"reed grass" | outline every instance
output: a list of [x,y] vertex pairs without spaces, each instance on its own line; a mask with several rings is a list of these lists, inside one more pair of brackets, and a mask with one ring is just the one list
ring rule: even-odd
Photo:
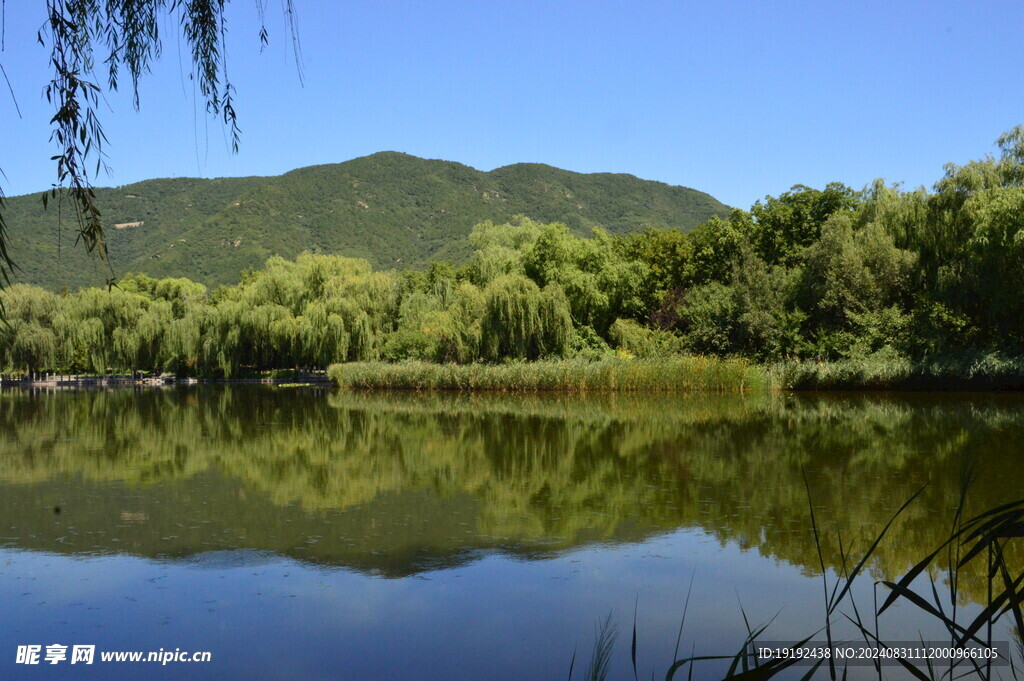
[[948,355],[918,362],[889,353],[877,353],[868,357],[827,362],[791,361],[768,366],[754,364],[745,359],[702,356],[673,356],[658,358],[619,358],[522,361],[499,364],[446,364],[419,361],[346,363],[329,366],[328,377],[339,387],[356,390],[463,391],[534,392],[539,391],[594,392],[739,392],[757,390],[807,391],[1015,391],[1024,390],[1024,357],[1007,357],[997,353]]
[[745,360],[694,356],[655,359],[549,360],[500,364],[444,364],[416,361],[397,363],[349,363],[331,365],[327,375],[341,388],[352,389],[484,391],[680,391],[737,392],[768,387],[767,372]]
[[[923,681],[952,681],[961,677],[989,681],[999,678],[1020,678],[1024,673],[1020,666],[1024,656],[1024,571],[1006,557],[1009,544],[1024,540],[1024,499],[998,506],[970,518],[965,517],[966,500],[974,471],[968,464],[963,471],[960,496],[947,541],[918,562],[897,581],[882,580],[875,584],[889,590],[884,602],[863,613],[854,602],[852,584],[866,572],[867,563],[895,521],[920,493],[916,493],[899,509],[852,568],[854,555],[849,547],[841,548],[843,568],[830,585],[823,560],[821,564],[824,590],[824,625],[791,647],[794,652],[824,631],[829,645],[833,644],[832,626],[836,619],[844,619],[853,625],[868,646],[890,648],[879,632],[879,619],[893,604],[902,603],[939,622],[946,631],[950,648],[993,647],[1004,624],[1008,623],[1016,646],[1017,660],[1011,651],[1006,677],[993,667],[992,658],[953,657],[943,661],[922,660],[915,657],[890,656],[904,674]],[[707,674],[712,671],[702,667],[699,678],[716,678],[749,681],[766,681],[781,675],[797,663],[797,657],[776,657],[764,662],[755,653],[755,646],[772,622],[752,628],[740,606],[747,634],[736,655],[694,655],[678,658],[678,640],[674,660],[665,673],[666,681],[680,677],[693,678],[694,670],[705,663],[730,663],[724,674]],[[980,612],[968,619],[961,610],[961,572],[972,561],[984,562],[988,579],[987,597]],[[827,661],[820,659],[801,676],[802,681],[823,677],[846,680],[849,669],[830,657]],[[610,658],[611,645],[601,631],[596,638],[595,650]],[[821,543],[808,485],[808,496],[814,540],[820,555]],[[941,593],[932,571],[945,572],[945,594]],[[880,663],[876,661],[873,675],[880,680],[887,678]],[[852,607],[852,615],[838,610],[844,602]],[[635,647],[636,626],[634,622],[633,666],[636,670]],[[944,567],[939,562],[944,554],[948,559]]]
[[829,362],[791,361],[772,366],[769,370],[774,386],[783,390],[919,390],[956,390],[977,391],[1024,390],[1024,357],[1004,357],[997,353],[942,356],[931,360],[915,361],[882,352],[863,358]]

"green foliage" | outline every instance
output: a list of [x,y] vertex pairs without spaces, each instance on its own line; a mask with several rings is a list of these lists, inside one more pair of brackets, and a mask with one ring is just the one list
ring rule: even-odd
[[790,361],[771,367],[774,383],[783,389],[810,390],[1024,390],[1024,359],[1017,357],[1007,357],[997,353],[952,353],[938,356],[928,360],[913,362],[897,352],[889,345],[865,357],[828,362],[804,361]]
[[739,210],[734,210],[726,221],[716,217],[695,229],[692,235],[693,245],[693,253],[681,284],[686,287],[704,284],[713,281],[725,281],[730,276],[734,262],[739,255],[742,245],[749,242],[749,235],[753,227],[749,214]]
[[572,319],[565,294],[557,284],[548,285],[543,290],[532,280],[520,275],[504,275],[492,281],[485,292],[485,304],[481,330],[482,358],[493,361],[503,358],[537,359],[544,356],[560,356],[565,353],[572,330]]
[[[394,152],[384,152],[338,164],[302,168],[274,178],[156,179],[116,188],[95,190],[95,203],[102,208],[102,226],[113,273],[138,272],[155,278],[184,277],[211,287],[236,283],[243,269],[258,269],[274,254],[292,260],[302,252],[333,253],[366,260],[379,268],[420,268],[438,260],[462,263],[484,245],[468,239],[472,226],[488,221],[501,226],[524,214],[542,222],[563,221],[575,235],[589,234],[596,225],[618,235],[649,227],[689,230],[714,215],[725,215],[729,209],[705,193],[622,175],[578,174],[538,164],[519,164],[484,173],[457,163],[422,159]],[[43,286],[52,290],[104,284],[104,272],[60,230],[54,203],[46,212],[35,195],[7,198],[4,213],[10,237],[10,253],[21,269],[11,272],[12,281]],[[498,272],[486,271],[483,279],[492,279]]]
[[788,263],[800,257],[800,249],[811,245],[819,238],[823,224],[834,214],[848,214],[858,205],[858,193],[839,183],[829,183],[824,190],[816,190],[799,184],[777,197],[766,197],[765,203],[757,202],[750,211],[756,223],[751,236],[760,256],[770,263]]
[[908,325],[909,301],[907,295],[917,258],[913,253],[897,248],[892,237],[874,222],[854,231],[850,217],[844,215],[831,218],[823,228],[821,238],[807,250],[803,299],[809,310],[811,323],[817,330],[817,350],[829,356],[854,354],[873,351],[885,345],[893,345],[905,351],[910,349],[904,331]]
[[952,350],[980,353],[996,351],[1016,356],[1024,352],[1024,304],[1018,293],[1024,283],[1024,222],[1024,128],[1016,128],[998,140],[1002,156],[948,168],[931,195],[923,190],[904,192],[878,181],[860,193],[834,183],[821,191],[799,186],[779,197],[756,203],[749,214],[736,210],[726,219],[714,218],[684,237],[692,247],[671,246],[667,236],[643,235],[625,239],[624,252],[648,260],[676,254],[672,264],[650,262],[661,298],[647,319],[654,327],[677,329],[692,351],[743,355],[769,361],[812,355],[829,360],[860,359],[886,349],[919,363]]
[[532,279],[542,285],[557,284],[563,289],[568,300],[573,320],[582,325],[590,326],[603,337],[617,317],[642,317],[652,298],[649,268],[643,262],[626,260],[605,233],[596,230],[593,239],[575,238],[563,224],[552,224],[544,227],[540,235],[526,252],[523,271]]
[[691,289],[680,302],[677,312],[679,329],[684,333],[685,345],[690,351],[702,354],[711,354],[724,355],[730,353],[736,336],[736,306],[733,291],[725,285],[716,281]]
[[610,328],[610,338],[623,355],[647,358],[661,357],[682,353],[684,349],[682,339],[674,333],[644,326],[631,319],[618,319]]
[[691,270],[695,247],[695,237],[676,229],[664,230],[647,228],[643,233],[627,235],[617,242],[618,249],[625,260],[642,262],[648,267],[651,287],[657,291],[666,291],[681,288],[691,283],[693,274]]
[[[376,271],[367,260],[307,253],[269,257],[262,269],[247,269],[240,283],[212,291],[190,280],[129,275],[113,290],[87,289],[59,296],[31,286],[13,285],[0,299],[9,312],[0,359],[7,370],[160,371],[222,376],[269,369],[381,360],[466,364],[555,359],[668,358],[685,352],[785,365],[780,384],[803,387],[936,385],[947,379],[954,385],[1009,386],[1019,383],[1019,357],[1024,355],[1024,165],[1024,128],[1001,137],[1002,157],[949,167],[933,192],[903,192],[880,181],[859,193],[835,183],[820,191],[800,186],[751,209],[714,217],[690,233],[650,228],[639,234],[610,234],[597,228],[584,238],[567,221],[544,224],[519,215],[504,223],[481,221],[466,237],[474,250],[462,266],[439,260],[422,270]],[[416,162],[396,154],[360,159],[371,170],[381,164],[411,192],[420,175],[401,171]],[[980,373],[948,357],[987,357]],[[474,177],[470,168],[441,164],[461,180]],[[517,180],[544,169],[530,167],[508,176]],[[510,184],[486,201],[509,196]]]

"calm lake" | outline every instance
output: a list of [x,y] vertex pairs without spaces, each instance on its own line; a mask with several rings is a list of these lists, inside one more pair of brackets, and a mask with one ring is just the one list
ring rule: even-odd
[[[840,546],[863,552],[897,509],[923,485],[928,485],[888,532],[857,591],[858,607],[870,612],[873,580],[897,578],[947,538],[964,471],[971,464],[978,476],[969,496],[969,509],[979,510],[1023,496],[1024,400],[1014,395],[632,396],[339,394],[327,389],[259,386],[192,386],[171,389],[0,393],[0,679],[566,679],[575,650],[575,678],[581,678],[594,645],[596,627],[610,614],[619,631],[609,679],[633,679],[630,650],[635,613],[639,678],[663,678],[673,656],[688,589],[693,586],[678,654],[733,654],[744,640],[743,611],[753,627],[775,618],[765,640],[799,639],[823,626],[823,586],[802,470],[807,474],[829,580],[841,566]],[[890,639],[944,638],[907,603],[885,613],[880,626]],[[210,651],[210,663],[101,663],[100,651],[157,651]],[[68,645],[68,661],[16,664],[17,646]],[[983,576],[968,572],[961,583],[963,606],[984,600]],[[96,645],[95,664],[69,664],[73,645]]]

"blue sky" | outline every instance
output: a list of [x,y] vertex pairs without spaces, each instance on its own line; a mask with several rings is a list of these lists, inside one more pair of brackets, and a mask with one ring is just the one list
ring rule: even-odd
[[[111,174],[98,176],[96,185],[119,185],[153,177],[263,175],[390,150],[460,162],[485,170],[520,161],[540,162],[581,172],[621,172],[707,191],[728,204],[745,208],[766,194],[778,194],[797,182],[817,187],[836,180],[859,188],[877,177],[931,187],[947,162],[961,163],[991,153],[996,136],[1024,120],[1024,93],[1018,76],[1024,69],[1024,4],[1005,2],[529,2],[382,2],[296,0],[303,53],[304,85],[300,82],[278,2],[269,2],[270,45],[261,55],[254,2],[237,0],[229,6],[229,74],[238,92],[236,105],[243,134],[240,153],[230,155],[222,126],[195,105],[186,49],[174,36],[175,23],[165,24],[163,57],[141,86],[141,111],[134,111],[128,91],[109,95],[102,111]],[[0,89],[2,187],[9,196],[43,190],[55,179],[48,121],[53,112],[41,94],[49,76],[46,50],[35,41],[44,19],[44,2],[7,2],[1,58],[23,116],[19,118],[10,94]]]

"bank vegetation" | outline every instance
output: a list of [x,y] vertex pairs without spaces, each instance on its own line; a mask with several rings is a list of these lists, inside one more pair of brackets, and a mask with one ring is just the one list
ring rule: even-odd
[[7,324],[0,332],[0,366],[9,372],[101,373],[135,371],[229,378],[273,369],[340,365],[331,371],[340,384],[356,387],[517,387],[741,389],[769,384],[784,388],[1020,388],[1024,383],[1024,128],[1018,127],[998,139],[999,155],[948,167],[931,192],[877,182],[859,191],[836,183],[819,190],[801,186],[688,231],[657,229],[615,237],[596,229],[591,238],[576,237],[564,224],[542,224],[520,217],[505,224],[481,223],[472,232],[473,255],[461,265],[439,262],[424,270],[376,271],[364,260],[306,253],[291,261],[274,256],[261,270],[244,272],[240,283],[211,290],[190,280],[128,275],[115,288],[56,293],[21,284],[1,293]]

